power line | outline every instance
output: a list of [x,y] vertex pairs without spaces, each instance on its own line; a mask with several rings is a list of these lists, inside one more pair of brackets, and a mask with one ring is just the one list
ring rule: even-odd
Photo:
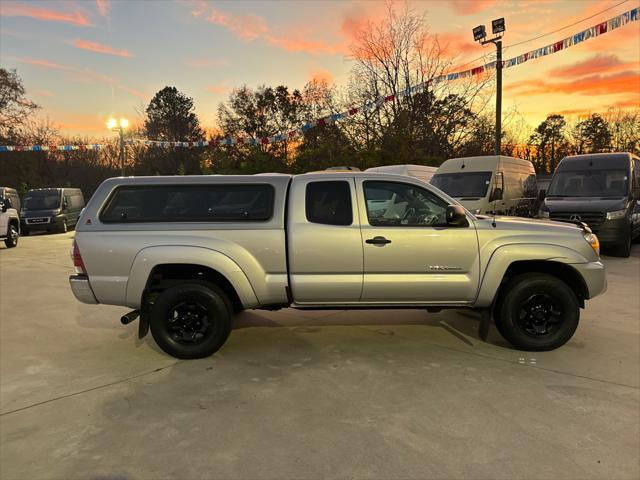
[[[547,33],[510,45],[504,47],[504,50],[537,40],[561,31],[586,21],[608,11],[616,8],[628,2],[630,0],[623,0],[622,2],[602,10],[590,16],[581,19],[571,24],[562,27]],[[484,58],[491,53],[487,53],[474,59],[447,70],[450,71],[454,71],[462,68]]]
[[531,42],[550,35],[561,31],[576,25],[590,19],[595,17],[605,12],[613,9],[623,4],[628,2],[630,0],[625,0],[621,2],[596,13],[588,17],[586,17],[573,23],[560,28],[550,32],[540,35],[536,37],[513,44],[506,46],[505,49],[510,48],[527,43]]

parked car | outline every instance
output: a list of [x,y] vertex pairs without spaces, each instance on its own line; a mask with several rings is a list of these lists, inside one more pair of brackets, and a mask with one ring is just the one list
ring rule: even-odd
[[72,292],[81,303],[129,306],[134,310],[120,320],[126,324],[140,316],[139,335],[144,337],[149,327],[158,345],[168,354],[181,358],[205,357],[220,349],[230,333],[233,314],[246,309],[276,309],[290,306],[299,309],[398,308],[470,308],[483,312],[483,326],[493,314],[499,332],[517,348],[528,350],[553,350],[568,341],[578,326],[579,308],[606,289],[605,269],[599,258],[597,237],[585,227],[567,223],[500,217],[493,219],[475,217],[442,191],[411,177],[363,172],[327,172],[294,176],[195,176],[114,178],[104,181],[90,200],[77,226],[72,252],[76,274],[69,279]]
[[409,164],[404,165],[393,165],[374,167],[366,169],[367,172],[382,173],[395,174],[409,176],[419,179],[428,184],[438,169],[437,167]]
[[536,203],[538,196],[536,176],[533,165],[530,161],[506,156],[481,156],[475,157],[449,159],[442,164],[430,182],[441,190],[457,200],[473,213],[488,214],[499,214],[532,217],[538,212]]
[[[17,210],[14,208],[11,196],[0,196],[0,240],[3,240],[7,248],[12,248],[17,246],[20,233],[20,222]],[[8,194],[5,189],[2,194]]]
[[20,197],[16,189],[9,187],[0,187],[0,198],[7,198],[10,200],[12,207],[19,213],[21,209],[21,202]]
[[42,188],[29,190],[25,196],[24,203],[20,216],[23,235],[28,235],[33,231],[44,230],[48,232],[67,232],[69,228],[73,228],[77,222],[81,211],[85,205],[83,194],[79,188]]
[[604,247],[611,247],[615,253],[623,257],[629,257],[632,240],[640,235],[640,158],[630,153],[603,153],[596,154],[569,156],[561,160],[554,174],[539,214],[543,218],[566,221],[579,221],[587,223],[592,230],[597,233]]

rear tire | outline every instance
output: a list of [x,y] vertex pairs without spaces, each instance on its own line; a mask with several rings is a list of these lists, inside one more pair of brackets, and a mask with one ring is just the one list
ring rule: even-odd
[[15,225],[11,224],[8,227],[7,237],[4,241],[7,248],[13,248],[17,246],[19,238],[18,230]]
[[514,277],[506,287],[507,289],[497,306],[495,322],[498,330],[506,340],[519,350],[532,351],[546,351],[555,349],[563,345],[571,339],[579,323],[579,304],[575,293],[565,282],[551,275],[539,273],[530,273]]
[[174,286],[165,290],[156,298],[150,313],[150,328],[154,339],[160,348],[166,353],[179,359],[191,359],[208,357],[220,349],[227,339],[231,330],[233,310],[229,301],[224,292],[214,285],[194,282]]

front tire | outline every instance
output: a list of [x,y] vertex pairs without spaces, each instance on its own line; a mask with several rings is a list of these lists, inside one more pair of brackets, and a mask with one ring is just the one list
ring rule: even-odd
[[615,252],[616,256],[626,258],[630,257],[631,249],[632,237],[631,233],[631,229],[629,229],[629,232],[624,235],[623,239],[617,246]]
[[12,224],[10,224],[8,228],[7,237],[4,241],[7,248],[13,248],[17,246],[19,238],[19,235],[18,230],[16,226]]
[[575,293],[565,282],[551,275],[539,273],[533,273],[515,276],[507,286],[507,290],[497,306],[496,327],[503,337],[519,350],[532,351],[546,351],[556,349],[569,341],[577,328],[579,321],[579,304]]
[[194,282],[174,286],[163,291],[156,299],[150,313],[150,328],[154,339],[160,348],[166,353],[179,359],[191,359],[208,357],[220,349],[230,335],[233,311],[230,303],[225,293],[214,285]]
[[68,231],[68,224],[66,219],[63,219],[60,227],[59,230],[60,233],[67,233]]

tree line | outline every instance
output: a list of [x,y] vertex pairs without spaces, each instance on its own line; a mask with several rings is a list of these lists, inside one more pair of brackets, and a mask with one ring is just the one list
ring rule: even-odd
[[[446,158],[492,154],[494,146],[493,80],[490,74],[430,86],[411,96],[397,95],[407,88],[434,78],[453,67],[437,37],[429,34],[423,17],[406,8],[398,13],[390,4],[385,20],[365,25],[359,32],[349,52],[353,67],[347,84],[340,88],[321,81],[311,81],[301,89],[292,89],[284,85],[235,88],[218,108],[216,130],[205,132],[196,113],[193,99],[171,85],[157,92],[144,110],[144,120],[129,133],[128,137],[164,141],[194,141],[203,139],[250,138],[258,140],[255,144],[243,143],[202,148],[165,148],[130,142],[125,149],[126,174],[143,175],[209,174],[250,174],[262,172],[299,173],[342,165],[356,166],[362,169],[387,164],[419,164],[439,166]],[[638,152],[640,147],[640,109],[612,110],[573,121],[558,114],[551,114],[533,130],[517,111],[505,112],[501,154],[528,159],[533,162],[538,173],[551,173],[561,158],[570,154],[616,151]],[[0,184],[14,186],[21,190],[46,186],[78,186],[89,196],[106,177],[120,175],[119,149],[115,140],[105,140],[106,148],[96,151],[42,152],[16,152],[0,154]],[[50,122],[37,119],[38,106],[29,100],[17,71],[0,68],[0,145],[69,143],[96,143],[95,139],[62,137]],[[376,101],[382,95],[392,95],[394,99],[335,123],[327,122],[309,129],[299,136],[270,144],[262,144],[259,139],[291,131],[314,119]]]

